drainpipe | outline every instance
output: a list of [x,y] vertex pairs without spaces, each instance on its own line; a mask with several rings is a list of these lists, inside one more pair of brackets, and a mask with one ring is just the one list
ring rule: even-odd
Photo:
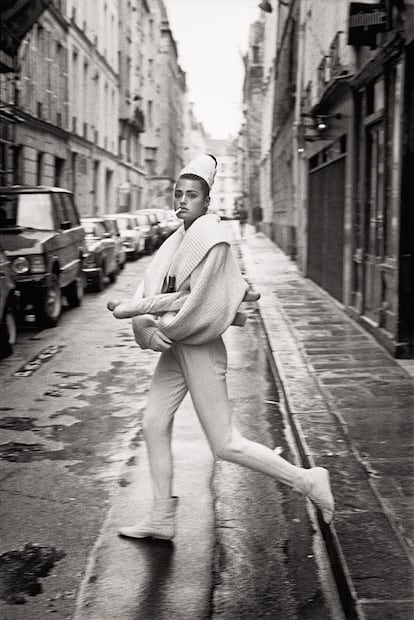
[[299,153],[299,148],[303,147],[300,138],[300,134],[302,121],[301,116],[301,107],[303,83],[304,49],[304,43],[306,12],[306,8],[307,0],[297,0],[299,5],[298,56],[296,78],[295,107],[294,111],[293,134],[293,181],[292,194],[295,217],[295,221],[297,234],[294,240],[292,230],[291,257],[293,259],[297,256],[300,268],[304,270],[305,250],[305,232],[306,228],[304,224],[303,202],[305,174],[305,161],[303,152]]

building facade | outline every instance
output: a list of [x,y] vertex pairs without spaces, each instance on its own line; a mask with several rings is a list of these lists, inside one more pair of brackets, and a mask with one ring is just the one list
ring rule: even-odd
[[272,189],[272,159],[271,155],[272,141],[273,110],[275,94],[275,82],[274,77],[275,67],[277,27],[279,15],[277,11],[273,11],[268,15],[262,14],[262,20],[264,23],[263,46],[263,75],[262,90],[263,94],[261,122],[260,161],[260,202],[262,209],[263,218],[261,228],[264,233],[274,240],[274,231],[273,229],[275,217]]
[[68,25],[68,53],[70,98],[69,103],[69,129],[68,156],[72,190],[81,213],[85,215],[95,215],[115,210],[118,196],[117,187],[119,111],[119,67],[118,58],[119,36],[118,28],[119,16],[119,8],[117,0],[112,0],[94,5],[77,0],[66,0],[66,14]]
[[243,101],[244,121],[241,134],[245,156],[242,181],[244,206],[249,214],[249,221],[257,225],[262,222],[262,209],[260,199],[260,176],[259,172],[261,156],[261,126],[263,95],[262,83],[263,77],[263,48],[264,22],[260,20],[252,24],[250,28],[248,51],[244,57],[245,73],[243,88]]
[[218,162],[214,184],[211,193],[211,198],[210,209],[216,213],[221,217],[229,219],[233,217],[238,206],[242,195],[240,179],[238,173],[237,146],[237,141],[230,138],[226,140],[213,139],[209,138],[207,141],[207,148],[208,152],[215,156]]
[[[16,72],[10,86],[8,97],[17,118],[15,126],[14,140],[13,183],[46,184],[67,183],[69,179],[69,172],[67,168],[67,148],[69,116],[69,99],[67,36],[68,27],[61,9],[61,3],[51,3],[48,9],[44,11],[21,44],[16,59]],[[10,174],[4,181],[10,182]]]
[[412,3],[394,0],[354,3],[347,0],[293,0],[287,4],[271,0],[270,6],[278,16],[274,70],[274,111],[272,131],[272,170],[273,230],[269,232],[278,244],[297,261],[302,272],[334,297],[350,314],[370,331],[396,356],[412,355],[414,344],[414,322],[413,211],[411,207],[413,184],[413,49],[414,7]]
[[150,8],[146,0],[139,0],[133,3],[129,0],[119,0],[119,133],[118,146],[119,162],[117,174],[117,193],[116,208],[118,212],[136,210],[143,206],[144,191],[146,178],[143,157],[142,135],[145,130],[145,119],[143,109],[145,104],[144,91],[145,83],[153,79],[148,67],[148,62],[144,52],[146,41],[149,35],[148,23],[150,18]]
[[183,166],[184,156],[185,123],[184,118],[186,107],[186,86],[185,75],[179,64],[177,45],[170,27],[166,10],[163,3],[159,2],[156,13],[157,25],[159,29],[157,33],[157,46],[154,50],[154,61],[156,68],[154,79],[153,99],[148,99],[147,106],[148,125],[153,125],[149,135],[144,137],[146,163],[148,172],[147,181],[147,206],[163,208],[171,206],[173,186],[179,173]]
[[184,161],[184,165],[190,161],[200,153],[204,153],[208,151],[207,142],[208,137],[202,124],[198,120],[194,112],[194,105],[186,98],[185,102],[184,127],[184,149],[183,153]]
[[[45,184],[62,186],[72,190],[81,215],[86,216],[137,209],[148,206],[162,206],[171,201],[171,192],[176,176],[183,166],[185,126],[197,124],[185,101],[186,91],[185,76],[179,65],[177,49],[162,0],[108,0],[92,3],[75,0],[44,0],[31,3],[30,12],[22,1],[22,34],[19,47],[0,57],[0,89],[1,93],[0,172],[2,183]],[[1,25],[2,46],[8,30]],[[34,19],[26,19],[29,12]]]

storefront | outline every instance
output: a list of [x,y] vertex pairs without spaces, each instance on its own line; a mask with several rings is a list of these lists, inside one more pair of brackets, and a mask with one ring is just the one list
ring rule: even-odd
[[309,162],[309,174],[308,231],[308,242],[307,275],[325,290],[339,301],[343,302],[343,279],[344,275],[343,264],[344,228],[346,155],[347,141],[345,135],[313,156]]
[[414,272],[413,267],[413,251],[414,247],[412,198],[413,194],[413,120],[414,116],[413,77],[413,43],[407,47],[400,35],[395,35],[387,44],[381,47],[378,51],[355,77],[352,82],[355,104],[355,191],[353,211],[352,291],[349,305],[364,324],[397,356],[409,355],[414,346],[413,319],[414,312],[413,295]]

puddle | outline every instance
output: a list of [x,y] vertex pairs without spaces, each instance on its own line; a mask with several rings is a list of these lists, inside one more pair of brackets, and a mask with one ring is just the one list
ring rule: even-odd
[[0,447],[0,459],[12,462],[26,463],[30,462],[36,458],[38,459],[40,454],[44,452],[44,447],[40,444],[26,444],[15,442],[10,442]]
[[33,430],[35,427],[34,423],[37,419],[26,417],[17,417],[7,416],[9,417],[0,418],[0,428],[18,431],[24,431]]
[[26,604],[26,596],[36,596],[41,593],[43,589],[39,579],[48,575],[56,563],[66,555],[64,551],[52,547],[40,546],[29,543],[21,550],[15,550],[6,552],[0,555],[0,595],[3,600],[10,604]]

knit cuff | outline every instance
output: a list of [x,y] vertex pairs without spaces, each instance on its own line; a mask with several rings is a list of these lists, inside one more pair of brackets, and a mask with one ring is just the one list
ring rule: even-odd
[[158,328],[158,326],[154,319],[148,315],[146,315],[139,317],[135,317],[132,322],[133,331],[135,339],[137,343],[141,349],[146,349],[150,348],[150,342],[151,338],[154,333]]

